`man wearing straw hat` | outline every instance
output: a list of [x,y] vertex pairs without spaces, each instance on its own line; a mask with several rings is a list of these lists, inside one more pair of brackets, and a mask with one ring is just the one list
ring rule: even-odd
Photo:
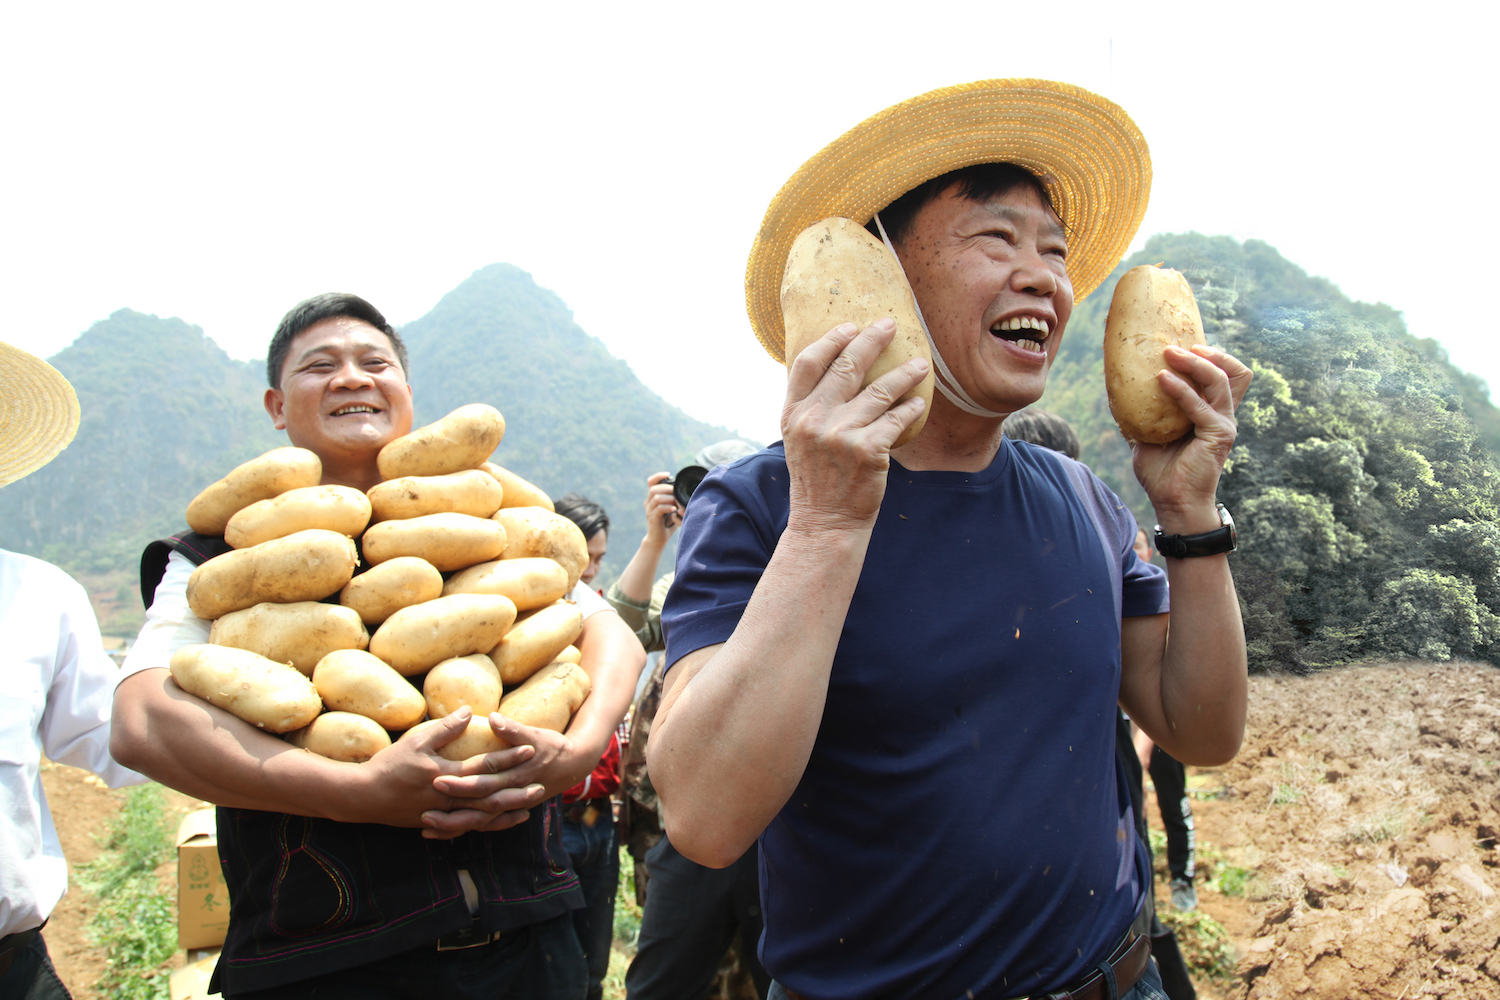
[[[109,752],[111,698],[119,672],[103,650],[97,622],[84,589],[54,565],[0,549],[0,779],[0,886],[0,996],[54,999],[70,996],[53,967],[40,931],[67,887],[67,868],[39,776],[40,756],[93,771],[113,787],[143,782],[146,778],[114,762]],[[64,377],[44,361],[0,342],[0,487],[12,483],[50,462],[72,440],[81,418],[76,395]]]
[[1117,702],[1179,760],[1208,765],[1232,758],[1242,738],[1246,700],[1246,653],[1226,553],[1234,543],[1213,499],[1250,372],[1219,349],[1168,350],[1158,382],[1192,419],[1193,433],[1168,446],[1136,446],[1135,467],[1166,536],[1178,535],[1195,557],[1170,560],[1166,575],[1133,555],[1134,519],[1090,472],[1062,455],[1004,440],[1004,417],[1038,400],[1075,300],[1097,288],[1124,254],[1146,209],[1151,170],[1144,138],[1119,106],[1073,86],[1037,80],[997,80],[945,88],[895,106],[854,128],[806,163],[774,198],[752,250],[746,284],[752,327],[773,358],[783,360],[784,336],[778,294],[789,245],[804,228],[834,215],[872,223],[900,260],[926,322],[939,389],[921,433],[898,448],[893,442],[925,410],[921,398],[898,401],[930,371],[925,359],[907,361],[861,390],[862,376],[893,335],[893,321],[835,327],[791,364],[780,443],[706,478],[682,527],[677,577],[665,605],[668,675],[649,758],[672,842],[704,865],[727,866],[759,837],[765,926],[760,953],[779,997],[842,1000],[860,998],[1161,997],[1147,942],[1131,931],[1151,880],[1113,749]]

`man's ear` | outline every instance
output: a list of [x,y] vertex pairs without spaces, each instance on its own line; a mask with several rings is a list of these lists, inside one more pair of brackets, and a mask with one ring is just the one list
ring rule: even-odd
[[265,392],[263,399],[263,405],[273,421],[274,428],[280,430],[286,430],[286,423],[284,415],[284,398],[281,390],[276,388],[268,388]]

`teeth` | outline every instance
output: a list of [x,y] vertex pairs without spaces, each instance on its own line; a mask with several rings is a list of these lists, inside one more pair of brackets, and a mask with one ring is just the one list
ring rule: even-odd
[[995,325],[992,329],[1001,332],[1012,332],[1024,329],[1037,330],[1045,337],[1049,331],[1049,324],[1044,320],[1026,316],[1004,320]]
[[1026,350],[1037,352],[1042,351],[1042,346],[1039,342],[1027,339],[1021,339],[1014,342],[1020,347]]
[[335,411],[335,415],[345,415],[359,413],[372,413],[376,412],[372,407],[364,406],[352,406]]

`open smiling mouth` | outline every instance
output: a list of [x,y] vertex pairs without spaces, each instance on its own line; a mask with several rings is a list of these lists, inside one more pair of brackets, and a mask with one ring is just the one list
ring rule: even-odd
[[379,412],[376,408],[363,404],[355,404],[336,409],[330,414],[333,416],[338,416],[358,414],[375,414]]
[[1050,332],[1049,324],[1045,320],[1024,316],[998,321],[990,328],[991,334],[1014,343],[1020,348],[1039,353]]

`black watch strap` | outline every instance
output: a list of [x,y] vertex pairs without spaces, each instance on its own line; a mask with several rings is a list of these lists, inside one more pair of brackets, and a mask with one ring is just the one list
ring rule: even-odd
[[1216,510],[1222,526],[1211,531],[1190,535],[1166,535],[1157,524],[1155,531],[1155,548],[1163,555],[1170,558],[1188,558],[1212,556],[1236,551],[1237,537],[1233,520],[1223,504],[1216,504]]

